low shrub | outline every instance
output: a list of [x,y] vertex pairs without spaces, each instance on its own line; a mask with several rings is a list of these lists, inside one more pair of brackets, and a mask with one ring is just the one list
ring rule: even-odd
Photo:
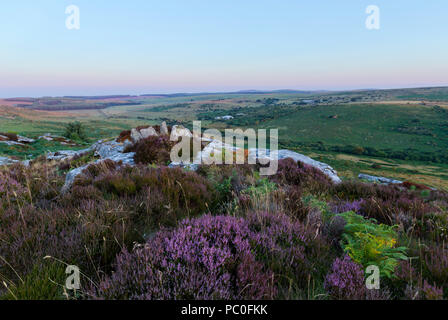
[[422,199],[414,198],[410,198],[405,196],[389,200],[385,200],[377,198],[373,198],[365,199],[361,204],[360,212],[367,217],[375,219],[382,223],[390,225],[396,224],[400,222],[400,218],[399,215],[402,214],[410,219],[423,221],[427,214],[438,211],[438,209],[426,203]]
[[125,251],[118,257],[116,271],[111,276],[104,279],[98,288],[93,289],[93,297],[109,299],[269,299],[290,294],[291,285],[305,289],[309,277],[321,275],[322,260],[328,252],[328,247],[323,241],[307,230],[300,224],[291,222],[285,215],[278,216],[259,213],[249,215],[247,219],[227,216],[207,216],[182,222],[175,231],[160,231],[142,247],[138,247],[131,253]]
[[332,299],[343,300],[360,300],[365,299],[366,293],[366,288],[364,276],[364,272],[362,266],[352,261],[353,260],[347,255],[342,258],[337,258],[333,263],[330,273],[326,276],[325,283],[325,287]]
[[116,272],[110,277],[103,280],[100,285],[93,293],[95,297],[109,299],[265,299],[274,297],[275,292],[271,284],[273,275],[270,271],[263,271],[263,266],[256,261],[251,251],[249,225],[242,219],[227,217],[216,217],[207,216],[197,219],[184,221],[175,231],[161,231],[143,247],[138,247],[131,253],[125,251],[118,257]]
[[304,189],[306,188],[308,192],[320,194],[328,192],[333,184],[329,177],[324,174],[323,172],[316,168],[300,162],[295,161],[291,158],[278,160],[278,170],[276,175],[271,176],[271,179],[275,182],[281,185],[290,185],[302,187]]
[[14,133],[6,133],[0,132],[0,135],[8,138],[10,140],[8,141],[13,141],[17,142],[18,140],[18,135]]
[[77,122],[71,122],[67,124],[65,128],[64,137],[76,141],[87,141],[88,139],[85,126],[80,122],[76,121]]
[[282,202],[285,212],[291,217],[298,220],[303,222],[307,219],[310,212],[310,207],[303,202],[302,197],[303,199],[303,194],[301,189],[294,186],[284,188],[285,192],[285,197]]
[[336,214],[343,213],[351,211],[359,214],[361,211],[362,205],[364,201],[362,198],[361,200],[347,201],[339,201],[330,203],[330,211]]
[[200,165],[197,171],[197,173],[211,182],[219,197],[219,203],[221,204],[241,195],[242,191],[255,184],[255,180],[254,178],[256,166],[244,164],[245,165]]
[[380,289],[379,290],[373,289],[367,289],[365,282],[364,272],[362,266],[352,261],[350,257],[346,255],[342,258],[337,258],[333,263],[331,271],[326,277],[325,282],[325,287],[327,290],[330,298],[340,300],[389,300],[391,296],[388,290]]
[[279,293],[278,297],[291,299],[298,298],[311,298],[304,293],[310,288],[310,283],[320,282],[329,268],[332,254],[329,243],[313,228],[304,226],[301,222],[291,220],[288,216],[281,214],[271,214],[263,212],[258,212],[249,215],[247,218],[252,235],[251,243],[253,247],[257,261],[261,261],[265,266],[274,272],[275,276],[275,280]]
[[169,136],[150,136],[135,143],[126,148],[124,152],[135,152],[134,159],[136,163],[143,164],[158,164],[165,165],[169,164],[170,160],[170,154],[171,150],[175,143],[170,140]]
[[433,245],[425,250],[423,253],[423,264],[424,268],[423,273],[425,278],[443,288],[444,292],[448,297],[448,249],[442,245]]
[[443,292],[442,288],[437,287],[437,285],[433,285],[429,284],[425,279],[423,286],[422,291],[426,300],[443,300]]
[[[189,216],[194,216],[206,212],[209,208],[214,206],[217,199],[217,194],[210,182],[194,172],[186,171],[179,168],[174,169],[165,167],[153,168],[142,166],[131,167],[123,166],[119,168],[112,167],[104,169],[104,165],[90,165],[85,172],[74,181],[75,188],[80,186],[84,187],[93,186],[101,193],[105,199],[119,199],[135,212],[135,216],[147,219],[144,224],[153,226],[164,225],[175,225],[179,219]],[[73,202],[79,201],[79,193],[77,198],[69,197]],[[91,194],[86,192],[86,197],[90,198]]]

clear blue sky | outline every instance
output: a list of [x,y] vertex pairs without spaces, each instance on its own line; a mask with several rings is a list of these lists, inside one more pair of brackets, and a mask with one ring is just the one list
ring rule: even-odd
[[[0,11],[0,97],[24,96],[132,93],[220,91],[251,89],[327,89],[384,88],[441,85],[448,85],[448,0],[411,1],[397,0],[325,0],[220,0],[126,0],[17,0],[3,1]],[[68,30],[65,26],[65,7],[71,4],[80,6],[81,30]],[[365,29],[366,7],[373,4],[381,9],[381,30],[369,30]]]

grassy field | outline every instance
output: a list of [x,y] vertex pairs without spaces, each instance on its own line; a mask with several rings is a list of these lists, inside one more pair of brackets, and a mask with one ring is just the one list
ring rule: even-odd
[[393,149],[400,150],[410,148],[414,148],[420,151],[433,151],[437,149],[448,149],[448,113],[442,113],[433,107],[400,105],[351,105],[322,106],[301,108],[284,116],[264,123],[267,128],[279,128],[284,141],[309,143],[321,141],[328,145],[355,145],[383,149]]

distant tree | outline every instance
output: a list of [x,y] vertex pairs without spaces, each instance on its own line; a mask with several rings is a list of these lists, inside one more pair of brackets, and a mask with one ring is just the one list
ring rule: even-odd
[[64,136],[69,139],[76,141],[88,141],[87,136],[84,125],[80,122],[76,121],[77,122],[71,122],[66,125]]

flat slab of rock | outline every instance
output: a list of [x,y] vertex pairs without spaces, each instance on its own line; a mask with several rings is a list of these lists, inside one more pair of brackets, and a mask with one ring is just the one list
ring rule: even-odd
[[89,152],[92,150],[89,147],[88,149],[78,150],[79,151],[71,150],[63,150],[55,152],[51,152],[47,154],[47,160],[57,160],[55,161],[69,160],[75,157],[75,156],[79,156]]
[[25,146],[25,144],[20,142],[8,140],[9,141],[0,140],[0,143],[5,144],[9,146],[15,145],[24,146]]
[[24,137],[19,135],[17,136],[18,138],[18,142],[23,143],[31,143],[35,142],[35,140],[30,138]]
[[359,174],[358,178],[361,179],[366,180],[370,182],[385,184],[402,184],[403,182],[403,181],[391,179],[389,178],[373,176],[365,174]]
[[[268,149],[249,149],[248,155],[249,163],[256,163],[256,161],[262,159],[266,161],[271,161],[277,159],[279,160],[289,158],[305,163],[318,169],[330,178],[333,182],[337,184],[342,182],[335,169],[325,163],[317,161],[307,156],[288,150],[271,151]],[[196,156],[194,163],[207,163],[208,159],[212,158],[212,155],[221,155],[223,151],[232,153],[238,151],[239,148],[226,144],[218,140],[213,140]]]
[[20,163],[25,166],[29,166],[30,162],[30,160],[23,160],[25,161],[16,160],[6,157],[0,157],[0,166],[4,166],[11,165],[16,163]]
[[19,162],[19,161],[11,159],[7,157],[0,157],[0,166],[7,165],[8,165]]

